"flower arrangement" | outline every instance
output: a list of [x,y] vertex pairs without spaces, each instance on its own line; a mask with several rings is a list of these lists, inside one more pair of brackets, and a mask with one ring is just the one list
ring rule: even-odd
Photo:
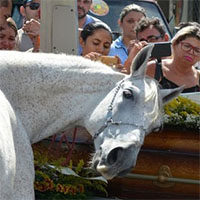
[[200,105],[187,98],[180,96],[170,102],[166,105],[165,104],[164,110],[165,114],[164,115],[164,124],[168,126],[172,126],[181,127],[187,129],[200,130]]
[[60,158],[57,160],[50,160],[50,158],[41,153],[34,148],[35,179],[34,185],[35,191],[35,196],[37,200],[42,199],[72,199],[87,199],[92,196],[108,196],[106,189],[107,183],[100,178],[91,178],[96,174],[90,169],[84,167],[84,160],[79,160],[78,166],[74,167],[71,159],[67,167],[63,166],[63,161],[67,158]]

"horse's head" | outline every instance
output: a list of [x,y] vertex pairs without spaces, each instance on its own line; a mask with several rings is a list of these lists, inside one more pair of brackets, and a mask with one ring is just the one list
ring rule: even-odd
[[135,166],[138,154],[143,143],[145,136],[150,132],[158,130],[162,127],[162,105],[178,95],[182,90],[182,88],[178,88],[171,90],[164,90],[160,89],[158,83],[154,79],[145,76],[147,62],[151,54],[153,45],[149,45],[142,50],[135,59],[132,65],[132,70],[131,75],[122,80],[118,84],[103,100],[96,108],[91,117],[93,123],[99,124],[101,121],[101,125],[94,137],[95,153],[92,160],[92,167],[100,173],[107,179],[111,179],[116,176],[121,176],[127,173]]

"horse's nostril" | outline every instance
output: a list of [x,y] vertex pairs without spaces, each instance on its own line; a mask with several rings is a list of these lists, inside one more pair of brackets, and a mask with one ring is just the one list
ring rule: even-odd
[[111,151],[108,156],[107,159],[107,163],[110,165],[114,164],[118,159],[121,154],[122,154],[123,148],[122,147],[118,147],[112,150]]

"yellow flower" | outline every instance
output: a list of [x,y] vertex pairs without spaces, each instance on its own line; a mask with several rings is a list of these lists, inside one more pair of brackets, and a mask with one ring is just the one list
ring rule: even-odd
[[56,191],[58,192],[62,192],[63,193],[64,192],[64,188],[61,184],[57,184],[56,187]]

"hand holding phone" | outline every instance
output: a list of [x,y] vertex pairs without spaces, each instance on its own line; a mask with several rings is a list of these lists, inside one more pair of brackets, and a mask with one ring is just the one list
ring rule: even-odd
[[117,56],[101,56],[100,59],[101,62],[107,65],[112,67],[117,65],[121,63],[120,58]]

